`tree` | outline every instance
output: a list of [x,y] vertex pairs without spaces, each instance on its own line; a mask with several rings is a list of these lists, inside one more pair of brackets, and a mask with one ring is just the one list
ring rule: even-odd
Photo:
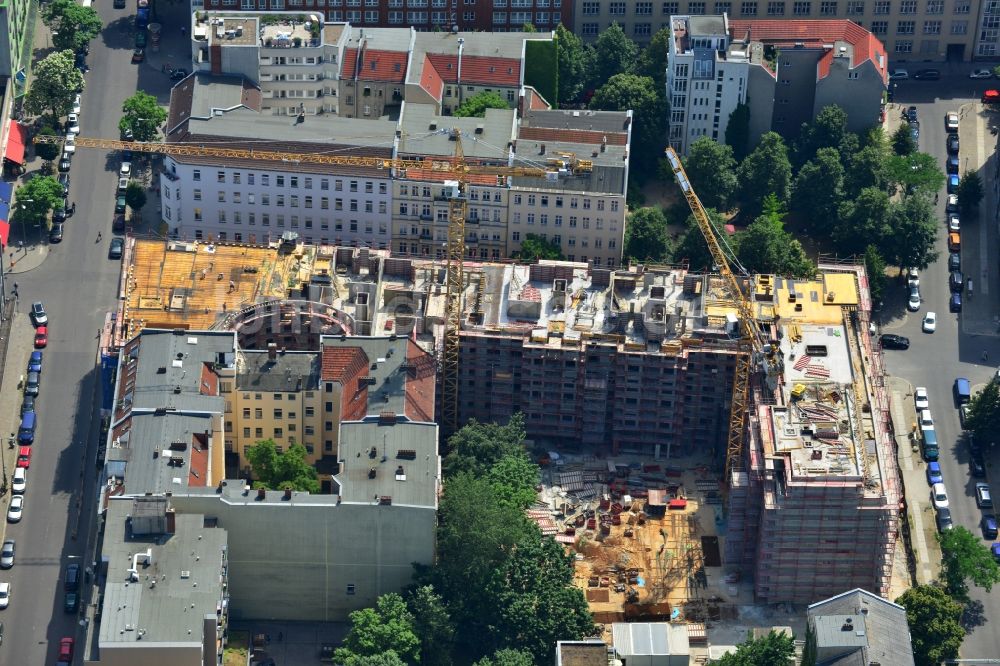
[[735,653],[728,653],[715,662],[718,666],[787,666],[794,654],[795,649],[793,636],[783,633],[779,633],[772,630],[765,636],[755,640],[750,634],[746,641],[738,646]]
[[880,249],[880,255],[885,256],[882,249],[886,242],[892,242],[893,205],[887,193],[882,189],[874,187],[866,187],[854,199],[846,198],[839,206],[836,225],[831,234],[836,250],[843,255],[859,254],[872,245]]
[[[678,263],[687,263],[692,270],[714,270],[714,260],[709,250],[703,234],[692,214],[686,221],[686,229],[674,251],[674,261]],[[714,209],[708,208],[706,212],[718,238],[726,246],[732,247],[735,252],[739,248],[736,244],[738,238],[729,236],[725,230],[725,218]]]
[[50,176],[33,178],[15,190],[14,195],[15,207],[13,215],[14,219],[27,225],[45,225],[50,211],[64,207],[63,187],[54,177]]
[[485,478],[493,487],[498,502],[516,507],[525,511],[537,498],[538,494],[535,487],[539,479],[539,468],[528,457],[523,451],[506,455],[499,459],[487,472]]
[[604,85],[617,75],[631,72],[636,63],[638,54],[638,47],[631,39],[626,36],[622,27],[615,21],[611,26],[602,32],[594,44],[596,56],[592,83],[597,87]]
[[453,115],[457,117],[485,117],[487,109],[509,109],[507,101],[496,92],[489,91],[485,91],[476,94],[463,101],[461,105],[454,110]]
[[129,129],[132,131],[134,140],[146,142],[156,141],[159,137],[159,127],[167,120],[167,112],[158,103],[156,97],[138,90],[135,94],[125,100],[122,107],[123,116],[119,122],[119,129],[122,133]]
[[524,443],[525,435],[523,414],[515,413],[505,426],[494,423],[480,423],[473,419],[451,436],[448,441],[449,452],[442,461],[443,474],[446,480],[461,473],[468,473],[478,478],[486,475],[492,466],[505,456],[524,453]]
[[909,125],[903,123],[893,134],[891,140],[892,148],[894,153],[899,156],[906,156],[917,152],[918,148],[917,144],[912,135]]
[[846,154],[848,167],[845,174],[845,193],[848,198],[857,196],[864,188],[875,187],[884,189],[887,181],[885,164],[888,154],[888,150],[883,144],[865,146],[855,153],[849,154],[841,153],[842,159]]
[[563,105],[577,100],[586,87],[594,65],[594,53],[592,48],[584,44],[581,39],[560,23],[557,27],[555,39],[557,46],[559,99]]
[[537,31],[536,27],[530,22],[527,22],[522,25],[521,32],[530,33],[536,33]]
[[691,184],[704,206],[722,210],[729,210],[738,185],[736,174],[737,165],[732,146],[720,144],[709,137],[703,136],[694,141],[689,148],[688,155],[683,164]]
[[948,592],[954,599],[967,600],[968,582],[989,592],[994,584],[1000,582],[1000,567],[994,558],[989,548],[975,535],[962,525],[938,534],[938,538],[942,551],[942,577]]
[[522,650],[508,649],[497,650],[491,657],[485,657],[473,665],[475,666],[535,666],[535,661],[530,653]]
[[644,172],[654,174],[665,144],[667,106],[664,97],[664,91],[658,90],[652,79],[631,74],[616,74],[596,91],[590,103],[591,109],[620,111],[633,110],[633,125],[631,163],[633,167],[638,167],[633,173]]
[[888,280],[885,273],[886,265],[884,260],[879,252],[878,248],[873,245],[868,245],[865,251],[864,258],[864,263],[866,272],[868,279],[869,293],[873,302],[877,303],[882,300]]
[[246,456],[257,481],[256,486],[273,489],[290,489],[317,494],[320,490],[316,470],[306,462],[306,448],[300,444],[292,444],[284,453],[278,453],[274,440],[260,440],[246,449]]
[[374,608],[367,608],[351,612],[349,617],[352,625],[345,638],[342,647],[337,649],[334,654],[335,661],[346,663],[359,657],[373,657],[391,650],[402,663],[419,663],[420,640],[414,631],[414,619],[402,597],[394,592],[379,597]]
[[670,42],[672,38],[670,28],[663,28],[656,32],[640,54],[635,69],[637,74],[653,79],[658,89],[665,90],[666,82],[666,71]]
[[129,182],[125,192],[125,198],[127,206],[134,211],[138,211],[146,204],[147,198],[142,184],[135,181]]
[[34,66],[30,85],[25,98],[25,108],[29,113],[39,115],[49,111],[55,119],[66,115],[71,109],[76,94],[84,89],[85,83],[82,73],[74,65],[74,53],[68,49],[51,53]]
[[[44,160],[49,161],[55,160],[60,154],[61,148],[58,143],[36,143],[35,148],[36,154]],[[39,135],[48,136],[57,136],[55,130],[49,126],[43,126],[38,132]]]
[[525,238],[521,243],[520,250],[514,253],[515,258],[524,263],[534,263],[541,259],[563,260],[564,256],[559,245],[545,239],[541,236],[536,234],[527,234]]
[[995,378],[986,385],[984,389],[974,395],[968,405],[968,410],[965,422],[965,428],[970,431],[977,441],[983,444],[991,446],[1000,443],[1000,385]]
[[891,206],[890,227],[894,230],[881,246],[883,256],[897,266],[924,269],[936,260],[938,255],[935,245],[939,228],[932,205],[926,196],[910,196]]
[[737,170],[737,177],[739,184],[739,198],[741,202],[741,213],[752,219],[761,213],[764,199],[773,192],[780,201],[788,201],[792,176],[787,147],[781,136],[774,132],[767,132],[762,137],[760,144],[742,161]]
[[816,151],[814,158],[804,164],[795,179],[792,198],[793,207],[811,221],[810,227],[824,233],[830,233],[836,226],[838,210],[844,197],[843,187],[844,171],[838,151],[834,148],[822,147]]
[[661,209],[652,207],[641,208],[630,215],[627,222],[625,233],[624,256],[627,260],[658,263],[667,261],[670,255],[671,248],[667,227],[667,219]]
[[885,164],[888,182],[893,185],[903,189],[906,194],[932,194],[940,190],[946,180],[944,174],[937,165],[936,158],[926,153],[917,152],[904,156],[893,155],[888,157]]
[[54,0],[44,6],[41,13],[43,22],[52,32],[52,43],[55,48],[61,50],[67,49],[75,52],[80,50],[88,44],[103,28],[103,23],[97,11],[91,7],[85,7],[72,0]]
[[972,170],[966,172],[960,179],[957,192],[959,206],[962,214],[971,217],[978,208],[984,194],[983,182],[977,170]]
[[915,662],[919,666],[936,666],[946,660],[956,658],[965,635],[965,631],[961,623],[963,608],[962,604],[952,598],[939,585],[921,585],[908,589],[895,602],[905,608]]
[[816,116],[811,123],[803,123],[800,135],[795,145],[796,164],[804,164],[815,157],[821,148],[833,148],[839,150],[849,133],[847,129],[847,113],[840,107],[836,105],[830,105],[823,108]]
[[420,663],[436,666],[451,666],[451,652],[455,629],[442,599],[429,584],[416,588],[409,597],[407,605],[413,618],[412,625],[414,632],[420,639]]
[[389,650],[379,654],[367,656],[362,656],[352,655],[342,662],[343,666],[408,666],[405,662],[400,659],[394,650]]
[[765,212],[754,221],[740,237],[737,255],[741,264],[752,273],[772,273],[783,276],[804,277],[813,277],[816,272],[816,267],[806,254],[800,243],[791,234],[784,230],[783,222],[784,212],[775,195],[771,194],[765,202]]
[[750,106],[745,103],[739,103],[730,115],[728,121],[725,133],[725,143],[733,148],[734,159],[741,162],[747,155],[749,150],[750,130],[749,126],[750,120]]

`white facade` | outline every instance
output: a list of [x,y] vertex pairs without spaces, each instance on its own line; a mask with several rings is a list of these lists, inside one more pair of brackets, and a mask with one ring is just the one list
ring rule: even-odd
[[262,242],[280,237],[285,231],[295,231],[306,243],[324,243],[389,249],[392,208],[392,185],[389,179],[355,175],[303,173],[184,163],[168,156],[160,182],[163,220],[169,225],[169,232],[185,238],[242,242]]
[[[724,17],[701,17],[673,16],[670,23],[675,26],[675,37],[670,40],[667,68],[667,94],[670,102],[669,139],[671,146],[681,154],[686,154],[691,143],[704,135],[723,143],[729,118],[737,105],[746,101],[750,64],[744,52],[731,48]],[[718,27],[700,33],[701,28]],[[727,54],[725,58],[719,58],[719,51]]]

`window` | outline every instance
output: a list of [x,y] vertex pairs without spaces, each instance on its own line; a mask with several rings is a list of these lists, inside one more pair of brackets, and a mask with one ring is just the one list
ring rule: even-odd
[[243,408],[242,410],[242,414],[243,418],[248,419],[250,418],[250,408]]
[[679,2],[663,2],[662,7],[662,13],[666,16],[674,15],[679,13]]
[[[898,21],[896,32],[900,35],[912,35],[915,31],[915,21]],[[908,51],[900,51],[897,47],[897,52],[910,52]],[[912,42],[911,47],[912,49]]]
[[863,0],[848,0],[847,5],[847,15],[864,15],[864,10],[865,4]]
[[900,14],[905,15],[917,14],[917,0],[902,0],[900,7]]
[[695,2],[689,2],[688,13],[692,15],[705,15],[706,3],[701,1],[697,1]]
[[755,16],[757,13],[757,1],[743,1],[741,4],[741,16]]
[[875,0],[874,9],[874,15],[886,15],[890,13],[891,5],[890,0]]
[[912,53],[912,40],[897,40],[895,46],[895,52],[900,53]]
[[732,14],[731,6],[732,2],[716,2],[714,8],[714,14]]
[[793,3],[793,14],[797,16],[805,16],[811,14],[811,3],[807,0],[798,0]]
[[262,408],[255,408],[255,419],[259,419],[263,418],[262,412],[263,412]]
[[225,203],[226,199],[226,192],[221,190],[217,192],[217,198],[218,202],[223,203]]
[[773,0],[768,2],[767,13],[770,16],[783,16],[785,12],[785,1],[775,1]]
[[584,23],[582,27],[582,34],[585,36],[596,36],[598,33],[598,23]]
[[820,16],[832,16],[837,14],[837,4],[836,0],[822,0],[820,4]]
[[883,35],[887,33],[888,29],[888,21],[873,21],[871,27],[871,32],[877,35],[881,34]]
[[217,182],[220,183],[225,183],[226,181],[226,175],[224,171],[217,171]]
[[942,21],[938,20],[930,20],[924,22],[923,30],[924,34],[931,35],[937,35],[941,34]]
[[192,179],[197,182],[201,181],[201,171],[197,169],[195,169],[192,173]]
[[651,23],[635,23],[633,31],[635,37],[649,37],[651,34]]
[[613,1],[609,3],[609,14],[614,15],[625,15],[625,2],[619,1]]
[[927,5],[926,14],[943,14],[944,6],[944,0],[928,0]]
[[996,44],[980,44],[978,48],[978,55],[983,56],[987,56],[992,57],[996,55]]
[[635,3],[635,14],[645,16],[652,15],[653,2],[649,1],[641,1]]
[[202,199],[202,192],[200,189],[197,189],[193,190],[193,200],[197,201],[201,201]]
[[971,10],[971,0],[956,0],[955,4],[954,13],[957,14],[969,14]]
[[346,587],[346,591],[347,595],[355,595],[355,584],[348,584]]
[[968,21],[953,21],[951,24],[951,34],[956,35],[963,35],[967,34]]

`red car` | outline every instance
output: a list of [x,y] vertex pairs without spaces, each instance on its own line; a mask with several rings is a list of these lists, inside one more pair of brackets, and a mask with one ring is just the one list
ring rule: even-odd
[[47,326],[41,326],[36,329],[34,344],[35,348],[43,348],[47,346]]
[[20,446],[16,466],[19,468],[29,468],[30,466],[31,453],[32,449],[28,446]]
[[72,663],[75,643],[74,638],[70,637],[65,637],[60,640],[58,658],[60,662]]

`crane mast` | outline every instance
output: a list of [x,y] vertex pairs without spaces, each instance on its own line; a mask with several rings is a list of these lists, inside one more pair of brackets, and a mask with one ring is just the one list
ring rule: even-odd
[[731,268],[729,260],[705,209],[693,188],[677,153],[669,145],[666,149],[666,156],[676,180],[684,195],[713,258],[715,264],[737,309],[741,327],[741,337],[736,361],[727,440],[725,470],[727,484],[731,483],[733,473],[741,469],[746,426],[750,408],[750,381],[755,359],[763,358],[765,349],[763,332],[755,315],[751,301],[745,294],[739,280]]

